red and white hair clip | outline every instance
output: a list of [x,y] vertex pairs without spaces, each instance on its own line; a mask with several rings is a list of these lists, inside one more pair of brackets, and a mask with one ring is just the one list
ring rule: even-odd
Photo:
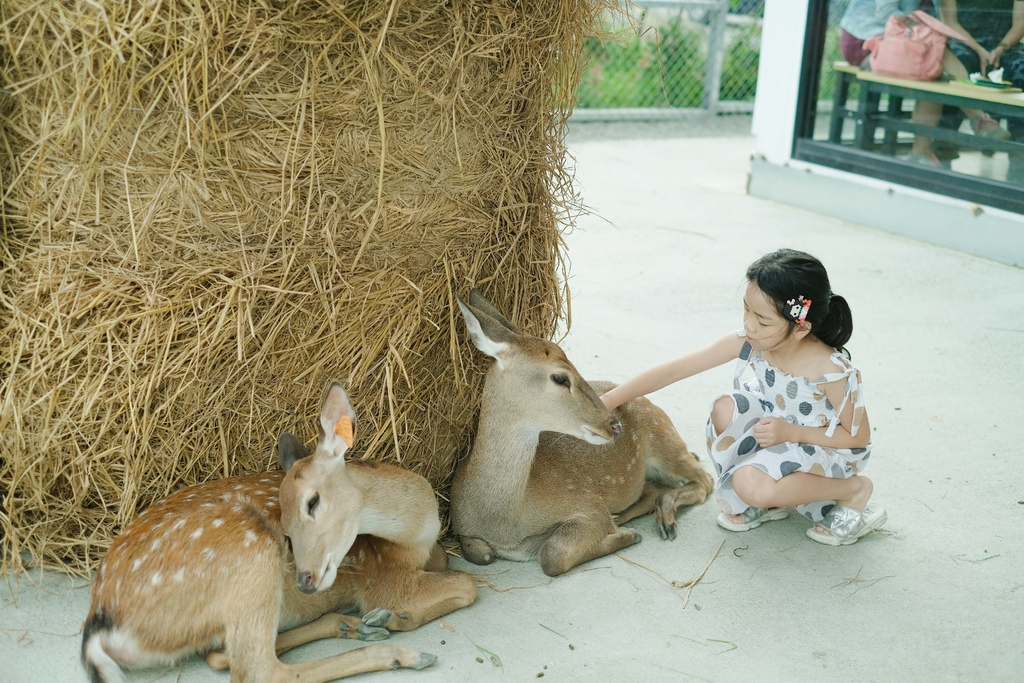
[[798,324],[803,323],[806,319],[812,300],[799,296],[794,299],[787,300],[787,305],[790,306],[789,311],[789,317]]

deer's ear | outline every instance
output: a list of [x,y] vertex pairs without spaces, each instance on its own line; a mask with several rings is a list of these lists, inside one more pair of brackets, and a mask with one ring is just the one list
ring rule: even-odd
[[309,452],[298,438],[287,432],[282,432],[279,437],[277,444],[277,451],[280,466],[286,471],[290,470],[293,465],[299,460],[308,456]]
[[517,334],[519,333],[519,329],[494,307],[478,288],[473,288],[470,293],[469,302],[473,308],[505,327],[510,331]]
[[486,312],[464,303],[460,300],[458,304],[463,316],[473,344],[482,352],[498,361],[500,366],[504,354],[508,351],[510,343],[516,334],[503,324],[489,316]]
[[330,457],[342,457],[351,445],[354,436],[355,426],[355,414],[348,396],[342,385],[335,381],[330,384],[326,393],[320,419],[320,436],[319,440],[320,450]]

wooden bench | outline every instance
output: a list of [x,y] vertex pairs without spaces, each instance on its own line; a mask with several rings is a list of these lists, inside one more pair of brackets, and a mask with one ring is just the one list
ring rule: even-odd
[[[882,152],[892,155],[895,151],[898,132],[902,131],[951,143],[960,147],[989,152],[998,151],[1024,153],[1024,141],[1002,141],[960,132],[939,126],[928,126],[910,122],[911,111],[903,109],[904,100],[930,100],[957,107],[970,107],[980,109],[998,119],[1010,117],[1024,118],[1024,95],[1015,89],[1011,92],[956,82],[914,81],[877,75],[844,62],[837,62],[833,64],[835,75],[835,91],[829,129],[829,143],[842,144],[843,121],[850,118],[855,122],[853,146],[862,149],[873,149],[877,130],[884,129]],[[859,92],[854,107],[849,106],[849,91],[853,82],[858,84]],[[887,106],[883,109],[881,105],[883,98],[887,98]]]

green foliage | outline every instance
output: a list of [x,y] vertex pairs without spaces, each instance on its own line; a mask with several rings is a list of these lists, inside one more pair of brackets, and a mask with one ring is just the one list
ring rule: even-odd
[[[675,17],[640,34],[628,27],[609,40],[588,39],[585,45],[586,65],[579,89],[576,107],[583,108],[673,107],[692,108],[702,105],[707,57],[704,37],[701,31],[687,26],[681,17]],[[730,28],[729,46],[724,58],[721,93],[722,100],[753,100],[756,85],[759,51],[760,25]]]
[[839,28],[830,31],[826,36],[819,83],[818,100],[831,100],[835,91],[835,78],[832,66],[834,62],[843,60],[839,47]]
[[759,53],[761,29],[760,25],[751,25],[738,31],[724,57],[720,99],[728,101],[754,101],[759,63]]

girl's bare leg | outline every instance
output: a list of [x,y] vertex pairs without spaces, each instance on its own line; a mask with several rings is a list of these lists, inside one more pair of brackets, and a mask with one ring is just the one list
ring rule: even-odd
[[[786,507],[826,500],[835,500],[840,504],[860,511],[864,510],[871,496],[873,485],[870,479],[859,475],[844,479],[831,478],[803,472],[795,472],[776,480],[755,466],[744,466],[737,469],[733,475],[733,487],[738,496],[749,505],[761,508]],[[740,524],[743,520],[739,515],[729,515],[730,520]]]

